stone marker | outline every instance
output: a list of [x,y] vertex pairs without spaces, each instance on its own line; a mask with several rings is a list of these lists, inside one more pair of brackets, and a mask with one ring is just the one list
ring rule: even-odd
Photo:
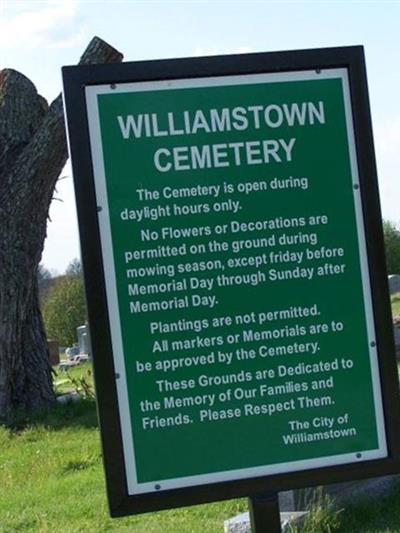
[[317,504],[324,495],[328,497],[335,509],[339,509],[351,504],[368,501],[370,499],[382,498],[389,495],[397,484],[400,482],[400,477],[397,475],[389,475],[380,477],[334,484],[318,487],[295,490],[283,494],[291,494],[292,500],[288,497],[283,501],[279,493],[280,509],[287,511],[293,510],[296,511],[303,511],[310,508],[313,504]]
[[[329,496],[335,509],[338,510],[348,505],[366,501],[370,499],[382,498],[389,495],[394,488],[400,481],[400,477],[395,475],[381,477],[335,484],[324,486],[321,493],[321,487],[300,489],[279,493],[279,498],[282,532],[284,533],[289,531],[289,526],[295,526],[302,527],[307,513],[305,509],[310,508],[314,503],[318,503],[318,498],[324,495]],[[249,512],[238,515],[230,519],[224,521],[224,529],[225,533],[250,533]]]
[[336,508],[343,507],[350,504],[356,503],[378,498],[382,498],[389,495],[399,481],[399,476],[393,475],[381,477],[336,484],[324,487],[325,489],[325,493],[331,497]]
[[59,342],[56,340],[48,340],[47,343],[48,348],[49,352],[49,361],[51,366],[55,366],[59,364],[60,363],[59,348]]
[[[244,512],[228,520],[224,521],[224,533],[251,533],[250,525],[249,512]],[[290,526],[301,526],[303,523],[308,512],[296,512],[280,512],[281,521],[282,533],[288,532]]]
[[61,404],[65,404],[70,402],[79,401],[81,398],[78,392],[74,391],[61,395],[57,397],[57,401]]

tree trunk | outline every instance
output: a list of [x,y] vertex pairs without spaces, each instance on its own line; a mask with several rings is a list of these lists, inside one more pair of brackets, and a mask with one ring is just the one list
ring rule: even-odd
[[[0,422],[9,422],[18,411],[26,411],[46,406],[55,400],[47,344],[38,302],[37,272],[43,249],[49,208],[58,177],[67,159],[67,154],[62,99],[60,94],[49,107],[44,98],[37,94],[35,87],[25,76],[11,69],[0,70],[0,225],[1,231],[0,254]],[[95,36],[81,58],[80,64],[118,62],[122,60],[122,54]]]

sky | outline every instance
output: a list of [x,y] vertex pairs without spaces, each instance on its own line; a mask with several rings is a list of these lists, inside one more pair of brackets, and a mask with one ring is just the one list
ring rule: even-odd
[[[0,69],[12,68],[21,72],[31,79],[40,94],[50,102],[62,91],[61,66],[75,64],[93,36],[97,35],[122,52],[126,61],[236,53],[261,52],[356,45],[363,45],[365,50],[382,210],[384,218],[400,223],[400,67],[400,0],[385,1],[271,0],[175,0],[120,0],[0,0]],[[54,272],[62,273],[72,259],[79,256],[79,240],[71,170],[68,163],[61,174],[50,211],[50,219],[42,262],[44,266]]]

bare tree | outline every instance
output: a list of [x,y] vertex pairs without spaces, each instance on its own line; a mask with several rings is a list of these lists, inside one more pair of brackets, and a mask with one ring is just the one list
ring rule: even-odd
[[72,277],[80,277],[83,275],[82,266],[80,261],[78,258],[74,258],[68,265],[65,272],[66,275]]
[[38,287],[39,299],[41,304],[46,295],[54,280],[52,274],[43,264],[39,264],[37,272]]
[[[0,70],[0,226],[1,230],[0,251],[0,421],[7,422],[17,411],[34,409],[50,404],[54,399],[46,339],[38,303],[38,288],[37,275],[45,238],[48,213],[57,179],[67,159],[67,152],[61,94],[49,107],[43,97],[38,94],[32,82],[20,73],[11,69]],[[123,59],[120,53],[96,36],[88,46],[81,59],[80,64],[119,62]]]

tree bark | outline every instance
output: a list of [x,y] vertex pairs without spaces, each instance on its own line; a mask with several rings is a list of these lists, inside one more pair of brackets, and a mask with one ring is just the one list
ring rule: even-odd
[[[67,153],[62,98],[60,94],[49,107],[45,99],[38,94],[32,82],[20,73],[10,69],[0,70],[0,226],[1,230],[0,253],[0,422],[9,422],[17,412],[31,410],[49,405],[55,400],[46,338],[38,302],[37,272],[43,249],[49,208],[58,177],[67,159]],[[121,62],[123,55],[96,36],[89,44],[81,59],[80,64]]]

